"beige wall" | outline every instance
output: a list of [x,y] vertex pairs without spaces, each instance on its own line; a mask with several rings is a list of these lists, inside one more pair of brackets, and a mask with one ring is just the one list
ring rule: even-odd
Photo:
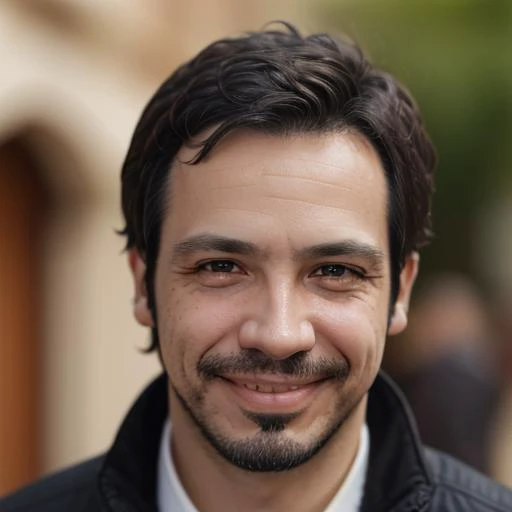
[[121,418],[137,392],[160,369],[155,356],[143,356],[138,351],[147,343],[147,333],[133,322],[130,309],[132,291],[121,240],[113,231],[122,225],[119,209],[119,169],[134,125],[141,109],[155,87],[174,66],[214,38],[243,30],[257,28],[270,19],[287,18],[299,23],[308,16],[307,2],[215,0],[107,2],[28,0],[24,2],[6,1],[0,7],[0,142],[16,135],[24,137],[45,170],[44,177],[53,193],[54,206],[50,218],[43,257],[45,273],[44,290],[45,318],[44,373],[44,471],[50,470],[103,450],[109,443]]

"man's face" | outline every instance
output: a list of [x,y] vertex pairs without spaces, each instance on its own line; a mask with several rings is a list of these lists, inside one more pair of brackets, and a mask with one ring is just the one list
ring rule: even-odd
[[[183,431],[183,423],[196,424],[192,435],[203,435],[226,459],[243,468],[263,471],[288,469],[307,461],[338,432],[342,424],[361,404],[380,367],[389,318],[390,276],[387,218],[387,186],[380,160],[370,144],[360,135],[346,133],[312,134],[283,137],[241,131],[222,142],[204,162],[194,166],[185,164],[195,152],[182,148],[172,169],[167,212],[162,226],[160,250],[155,277],[156,314],[162,356],[170,381],[171,419],[175,432]],[[152,323],[144,301],[135,316],[143,323]],[[405,326],[403,319],[391,317],[390,331],[397,332]],[[400,297],[406,300],[415,272],[403,283]],[[140,291],[143,272],[135,272]]]

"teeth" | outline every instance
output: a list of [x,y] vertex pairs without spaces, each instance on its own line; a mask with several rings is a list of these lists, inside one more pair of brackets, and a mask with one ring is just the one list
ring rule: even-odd
[[263,393],[280,393],[292,391],[299,389],[299,386],[295,385],[277,384],[269,385],[271,384],[259,384],[245,383],[244,387],[251,390],[256,391]]

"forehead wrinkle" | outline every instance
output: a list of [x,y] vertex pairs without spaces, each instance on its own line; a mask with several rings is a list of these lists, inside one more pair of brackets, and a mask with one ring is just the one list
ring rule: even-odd
[[219,207],[215,208],[215,211],[220,212],[224,211],[231,212],[243,212],[248,213],[253,215],[256,213],[259,215],[263,215],[271,218],[275,218],[275,215],[264,211],[259,210],[255,211],[256,210],[245,209],[236,207],[232,207],[222,206],[224,207]]
[[218,190],[235,189],[249,189],[255,186],[253,185],[255,184],[242,184],[238,185],[234,184],[233,185],[229,184],[223,185],[217,184],[212,185],[210,188]]
[[331,181],[323,180],[315,178],[306,178],[296,175],[285,175],[285,176],[277,174],[269,174],[265,176],[271,177],[275,179],[293,179],[294,181],[308,183],[308,184],[319,185],[340,189],[345,190],[349,190],[349,187],[343,186],[340,184],[334,183]]
[[286,201],[291,202],[296,202],[304,204],[308,204],[314,206],[319,206],[323,208],[333,209],[340,213],[341,208],[338,206],[329,205],[324,202],[317,202],[309,200],[297,198],[290,198],[272,194],[267,196],[268,198]]
[[[351,166],[346,164],[342,165],[339,163],[328,163],[321,161],[317,160],[305,159],[294,159],[293,161],[298,162],[296,161],[306,164],[303,168],[320,167],[337,171],[342,171],[351,170],[350,168]],[[293,168],[289,168],[289,172],[286,171],[288,167],[282,162],[281,167],[282,172],[286,173],[286,176],[284,176],[280,173],[276,171],[272,170],[268,170],[262,169],[261,172],[262,176],[269,177],[292,177],[301,178],[303,175],[295,173]],[[353,165],[357,167],[361,167],[361,165]],[[290,163],[290,160],[285,161]],[[367,162],[365,159],[365,163]]]

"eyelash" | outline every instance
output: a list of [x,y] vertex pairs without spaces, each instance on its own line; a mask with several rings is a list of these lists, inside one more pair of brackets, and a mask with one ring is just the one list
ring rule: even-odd
[[211,266],[215,264],[222,264],[240,268],[240,267],[235,261],[227,260],[220,259],[218,260],[213,260],[198,264],[196,268],[196,272],[202,272],[200,271],[215,273],[233,273],[220,270],[216,270],[210,269],[209,271],[206,267]]
[[[365,279],[367,276],[363,270],[354,268],[349,266],[337,263],[332,263],[330,264],[325,264],[318,267],[312,274],[312,276],[316,274],[320,277],[324,277],[329,279],[333,279],[346,277],[347,272],[358,279]],[[333,275],[317,274],[321,270],[330,268],[336,268],[336,270],[342,270],[342,275]]]

